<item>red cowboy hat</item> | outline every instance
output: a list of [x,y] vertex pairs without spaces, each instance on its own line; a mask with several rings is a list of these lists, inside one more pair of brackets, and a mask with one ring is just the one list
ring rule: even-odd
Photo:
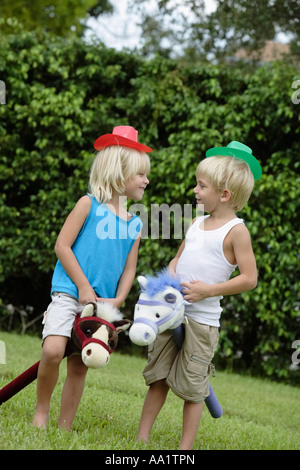
[[113,130],[112,134],[106,134],[101,136],[95,141],[94,146],[96,150],[100,151],[105,148],[109,146],[115,145],[119,145],[128,147],[133,148],[145,152],[152,152],[151,148],[138,142],[138,132],[133,127],[129,126],[115,126]]

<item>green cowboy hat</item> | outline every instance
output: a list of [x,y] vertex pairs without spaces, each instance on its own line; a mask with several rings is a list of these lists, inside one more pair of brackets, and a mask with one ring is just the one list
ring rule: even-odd
[[253,175],[255,180],[261,179],[262,171],[261,166],[257,159],[252,155],[252,149],[249,147],[237,141],[231,141],[227,147],[217,147],[209,149],[206,153],[206,157],[217,156],[231,156],[240,159],[244,160],[249,166]]

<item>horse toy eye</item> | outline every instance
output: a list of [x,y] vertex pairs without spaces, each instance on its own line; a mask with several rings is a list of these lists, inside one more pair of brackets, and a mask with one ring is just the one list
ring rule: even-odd
[[172,304],[176,302],[176,295],[172,294],[173,293],[169,293],[167,294],[166,294],[164,298],[166,302],[171,303],[172,303]]
[[160,318],[160,314],[158,313],[157,312],[155,316],[157,317],[155,318]]
[[87,329],[86,331],[86,335],[91,335],[92,334],[92,330],[91,329]]

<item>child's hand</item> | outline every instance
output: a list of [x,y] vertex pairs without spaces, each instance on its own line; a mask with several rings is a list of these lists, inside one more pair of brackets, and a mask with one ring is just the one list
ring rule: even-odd
[[85,304],[92,301],[96,301],[97,299],[96,293],[95,292],[91,286],[85,286],[78,290],[79,293],[78,296],[79,303],[84,304]]
[[191,303],[199,301],[211,296],[210,294],[209,285],[201,281],[193,281],[193,279],[190,283],[184,282],[180,284],[185,288],[182,291],[185,300]]

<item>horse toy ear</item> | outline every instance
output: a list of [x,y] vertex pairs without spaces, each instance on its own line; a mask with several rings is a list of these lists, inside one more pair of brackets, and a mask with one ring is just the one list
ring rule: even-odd
[[113,322],[113,324],[115,327],[118,334],[126,330],[130,327],[132,322],[129,320],[126,319],[122,320]]
[[142,291],[142,292],[146,292],[145,291],[147,287],[148,281],[145,276],[138,276],[137,280],[139,284]]
[[81,318],[92,316],[96,315],[97,311],[97,306],[96,302],[90,302],[85,305],[80,315]]

